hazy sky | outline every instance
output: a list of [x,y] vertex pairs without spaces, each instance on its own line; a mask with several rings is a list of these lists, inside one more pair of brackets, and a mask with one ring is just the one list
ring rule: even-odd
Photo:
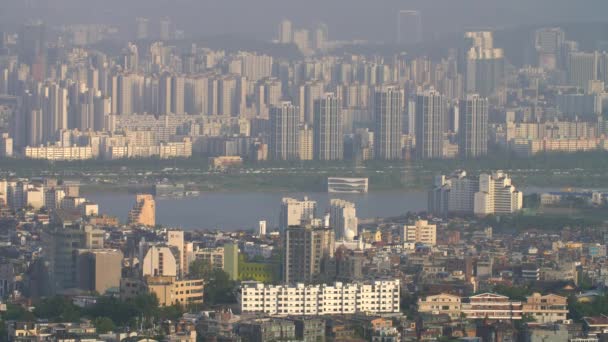
[[18,24],[24,20],[32,18],[42,19],[52,24],[63,23],[113,23],[131,31],[134,26],[134,16],[144,16],[155,18],[168,15],[178,28],[182,28],[192,35],[242,34],[251,35],[261,39],[268,39],[274,36],[278,22],[281,18],[290,18],[298,25],[312,25],[318,22],[328,23],[331,36],[339,38],[359,38],[390,41],[395,35],[396,10],[401,9],[417,9],[423,12],[423,25],[427,36],[435,34],[462,30],[468,27],[478,27],[482,26],[499,27],[562,22],[607,21],[608,0],[0,0],[0,22],[5,26]]

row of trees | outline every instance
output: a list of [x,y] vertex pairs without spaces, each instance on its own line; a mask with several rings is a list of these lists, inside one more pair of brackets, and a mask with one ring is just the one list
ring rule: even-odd
[[91,320],[99,333],[104,333],[114,330],[118,327],[141,327],[148,328],[157,321],[165,319],[175,319],[181,317],[184,311],[181,306],[160,307],[156,296],[149,294],[142,294],[134,298],[125,301],[112,297],[99,297],[96,304],[83,308],[75,305],[71,299],[63,296],[55,296],[42,299],[35,306],[34,311],[29,311],[20,306],[9,304],[0,322],[0,328],[5,328],[4,321],[32,321],[43,319],[52,322],[77,322],[84,318]]
[[[102,296],[97,298],[97,302],[93,305],[83,308],[76,306],[70,298],[62,296],[56,296],[44,298],[36,303],[34,311],[29,311],[20,306],[8,304],[6,312],[1,315],[0,326],[0,336],[5,336],[5,326],[4,321],[34,321],[38,319],[44,319],[53,322],[77,322],[84,318],[92,320],[99,334],[114,330],[118,327],[142,328],[150,328],[157,322],[167,319],[172,320],[179,319],[186,310],[196,310],[200,307],[183,307],[179,305],[161,307],[155,294],[145,293],[139,295],[132,299],[122,300],[118,298]],[[225,304],[231,304],[236,302],[235,290],[236,282],[232,281],[227,273],[220,269],[215,269],[207,262],[199,260],[192,262],[190,269],[192,278],[205,279],[204,306],[211,306]]]
[[208,262],[203,260],[196,260],[191,263],[189,268],[190,276],[195,279],[205,279],[204,302],[207,305],[230,304],[236,303],[235,289],[237,285],[235,281],[231,280],[229,274],[221,269],[215,268]]

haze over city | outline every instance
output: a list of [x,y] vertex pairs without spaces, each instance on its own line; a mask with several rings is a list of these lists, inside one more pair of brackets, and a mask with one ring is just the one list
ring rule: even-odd
[[509,1],[491,0],[433,0],[429,1],[395,0],[370,1],[366,0],[323,0],[301,1],[259,0],[253,1],[231,0],[222,1],[208,0],[133,0],[124,1],[114,0],[103,1],[81,0],[4,0],[3,10],[0,16],[3,25],[18,25],[25,20],[38,18],[54,24],[80,24],[84,23],[113,24],[128,30],[132,28],[132,17],[139,16],[158,19],[167,16],[173,18],[177,26],[194,36],[235,34],[264,39],[275,33],[277,22],[284,18],[292,19],[297,25],[308,26],[323,22],[329,25],[336,39],[362,39],[389,41],[395,37],[394,23],[397,11],[401,9],[412,9],[421,11],[424,16],[424,28],[429,38],[479,27],[500,28],[510,28],[526,25],[550,25],[562,23],[604,21],[608,5],[603,0],[587,0],[580,2],[565,0],[513,0]]
[[468,341],[599,342],[608,338],[608,2],[598,0],[307,0],[0,0],[0,341],[334,342]]

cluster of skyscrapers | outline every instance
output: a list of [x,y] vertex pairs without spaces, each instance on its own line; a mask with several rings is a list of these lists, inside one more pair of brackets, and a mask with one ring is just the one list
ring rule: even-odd
[[[606,147],[603,139],[607,125],[601,115],[606,107],[605,83],[608,79],[608,53],[579,51],[576,42],[568,41],[563,30],[556,28],[539,29],[531,37],[539,68],[524,66],[518,70],[510,65],[503,48],[499,48],[492,31],[467,31],[443,59],[417,57],[404,52],[390,57],[356,55],[334,56],[330,52],[344,43],[328,41],[327,27],[321,24],[313,34],[316,44],[302,43],[311,37],[310,30],[295,29],[288,19],[280,23],[277,43],[297,45],[306,57],[284,58],[258,52],[213,50],[193,44],[178,47],[167,43],[176,36],[168,20],[160,20],[160,35],[149,34],[147,19],[137,18],[136,40],[126,43],[120,53],[109,54],[85,45],[68,44],[50,39],[50,28],[39,22],[26,24],[15,36],[4,35],[0,58],[0,155],[45,159],[187,158],[191,156],[237,156],[247,160],[382,160],[455,158],[478,158],[487,154],[489,145],[502,145],[525,155],[550,150],[571,152]],[[422,40],[421,13],[401,10],[398,14],[398,40],[406,49]],[[522,125],[552,123],[564,125],[580,121],[590,125],[590,130],[562,131],[544,138],[516,129]]]
[[429,212],[437,215],[444,216],[451,214],[487,216],[491,214],[511,214],[520,211],[523,206],[523,193],[513,185],[510,176],[502,171],[496,171],[489,173],[483,173],[476,177],[467,176],[466,171],[458,170],[448,177],[444,175],[436,176],[434,187],[429,191],[428,200],[428,208]]

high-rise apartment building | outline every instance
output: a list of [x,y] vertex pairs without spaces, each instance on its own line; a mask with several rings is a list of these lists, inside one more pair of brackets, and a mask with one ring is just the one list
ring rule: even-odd
[[481,174],[479,177],[479,191],[474,194],[474,213],[477,215],[502,214],[510,214],[521,210],[523,205],[523,193],[517,190],[512,184],[511,178],[505,173],[501,171],[496,171],[489,174]]
[[67,89],[53,83],[44,87],[44,96],[42,99],[42,108],[44,117],[43,122],[44,127],[43,131],[44,141],[50,141],[54,138],[59,130],[66,129],[68,128],[68,96]]
[[316,201],[310,200],[306,197],[302,201],[292,198],[282,198],[279,222],[279,226],[281,230],[284,230],[291,226],[301,226],[307,224],[316,217],[316,211],[317,205]]
[[205,115],[208,113],[209,101],[209,80],[207,76],[203,75],[200,75],[195,77],[186,79],[185,84],[185,111],[190,114],[200,114]]
[[562,48],[565,41],[565,32],[560,28],[543,28],[536,31],[535,36],[535,47],[538,57],[538,66],[546,70],[553,70],[563,65],[562,56]]
[[411,44],[416,44],[422,42],[422,20],[420,11],[410,10],[401,10],[398,12],[397,25],[397,43],[406,45]]
[[286,229],[284,233],[284,262],[283,279],[285,283],[292,283],[299,282],[308,283],[321,280],[332,274],[327,268],[334,256],[335,243],[334,232],[331,228],[318,228],[307,225],[308,226],[293,226]]
[[469,93],[477,93],[484,97],[488,97],[494,94],[504,84],[504,53],[502,49],[494,48],[493,43],[493,33],[488,31],[478,31],[474,32],[466,32],[465,37],[472,45],[466,54],[466,91]]
[[136,35],[135,35],[137,40],[141,40],[148,39],[149,37],[149,19],[147,18],[140,17],[136,18]]
[[[269,78],[260,81],[255,85],[254,94],[257,107],[257,115],[262,118],[267,118],[269,115],[269,108],[280,105],[282,96],[282,85],[280,80]],[[298,121],[300,121],[300,110],[298,107]]]
[[31,75],[35,81],[41,82],[46,78],[47,66],[47,42],[46,25],[39,21],[35,22],[31,22],[24,25],[19,33],[18,50],[20,61],[31,67]]
[[325,45],[329,38],[328,28],[326,24],[321,23],[317,27],[314,33],[314,48],[320,50],[325,48]]
[[300,160],[313,160],[314,155],[314,151],[313,147],[314,143],[314,137],[313,130],[311,126],[307,124],[300,125],[299,137],[300,141],[299,142],[299,156]]
[[307,54],[310,47],[310,34],[309,30],[305,29],[297,29],[293,31],[293,43],[297,46],[299,50],[305,54]]
[[402,159],[402,146],[401,141],[403,124],[402,124],[404,108],[404,94],[403,89],[395,86],[384,86],[374,92],[374,115],[375,125],[374,138],[375,158],[383,160],[393,160]]
[[469,94],[466,99],[461,100],[459,104],[459,131],[459,153],[464,158],[475,158],[487,155],[488,129],[488,100],[476,94]]
[[315,159],[322,161],[343,160],[343,130],[341,109],[338,98],[332,93],[327,93],[321,98],[314,101],[314,141],[313,146]]
[[185,92],[185,78],[180,75],[175,75],[171,77],[171,113],[178,115],[184,115],[185,113],[184,105],[185,95],[184,90]]
[[338,240],[352,241],[358,234],[358,219],[356,215],[356,208],[354,203],[339,199],[331,199],[329,209],[329,216],[330,214],[329,224],[330,228],[334,229],[336,238]]
[[172,38],[171,31],[171,23],[170,19],[165,17],[165,18],[160,19],[159,25],[159,36],[160,40],[169,40]]
[[589,88],[590,81],[598,79],[598,75],[600,55],[596,52],[591,53],[585,52],[574,52],[569,55],[568,72],[568,80],[570,85],[586,90]]
[[133,208],[129,211],[128,220],[128,224],[139,225],[152,226],[152,227],[156,225],[155,216],[155,201],[153,196],[148,194],[137,194],[136,197],[136,202]]
[[278,35],[278,39],[279,43],[284,44],[289,44],[293,42],[293,26],[291,21],[284,19],[286,20],[282,20],[279,26]]
[[323,97],[325,93],[324,91],[325,87],[324,83],[320,81],[311,81],[299,87],[297,95],[297,103],[300,109],[300,121],[309,124],[313,124],[315,112],[314,111],[315,101]]
[[415,127],[416,141],[416,154],[418,158],[423,159],[443,158],[444,140],[444,134],[446,130],[447,118],[447,99],[437,91],[432,88],[416,95],[416,107]]
[[5,157],[13,157],[14,148],[13,139],[8,133],[3,133],[1,134],[0,135],[0,157],[4,158]]
[[172,105],[173,93],[172,88],[173,84],[171,75],[168,73],[164,73],[159,80],[159,84],[158,88],[159,92],[158,97],[159,106],[158,111],[159,115],[167,115],[172,113],[172,109],[174,106]]
[[262,237],[266,235],[267,233],[267,221],[263,220],[262,220],[258,222],[258,227],[256,233],[256,234],[258,237]]
[[490,174],[482,174],[477,177],[468,177],[465,171],[458,170],[448,177],[444,176],[437,176],[433,188],[429,192],[429,204],[428,208],[431,213],[444,216],[449,213],[486,215],[491,214],[509,214],[521,210],[523,202],[523,194],[512,185],[511,178],[505,173],[501,171],[495,171]]
[[299,146],[300,140],[299,135],[300,131],[299,126],[299,115],[298,108],[294,106],[291,102],[286,101],[275,107],[271,107],[270,112],[270,145],[269,147],[271,158],[275,160],[295,160],[299,159]]

